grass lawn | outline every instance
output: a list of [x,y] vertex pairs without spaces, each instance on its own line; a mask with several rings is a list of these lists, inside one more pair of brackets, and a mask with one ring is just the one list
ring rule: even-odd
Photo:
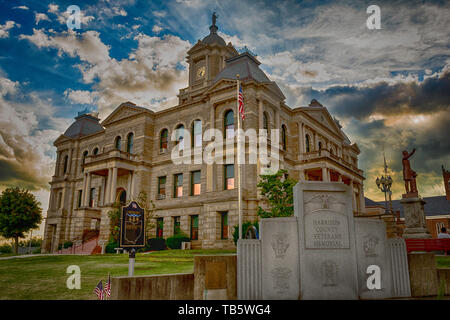
[[440,268],[450,268],[450,256],[436,256],[435,259],[436,259],[437,267]]
[[[128,254],[106,254],[102,255],[81,256],[63,255],[42,256],[23,258],[17,258],[5,260],[0,260],[0,300],[13,299],[20,299],[29,300],[33,299],[52,300],[58,299],[63,300],[73,299],[90,300],[96,300],[93,290],[100,280],[106,281],[109,272],[112,276],[126,276],[128,272]],[[145,275],[179,273],[186,273],[193,272],[193,265],[194,255],[203,254],[213,254],[234,253],[234,250],[167,250],[145,254],[137,253],[135,267],[135,275]],[[71,265],[76,265],[80,267],[81,273],[81,289],[67,289],[66,284],[67,278],[71,275],[66,273],[67,267]]]

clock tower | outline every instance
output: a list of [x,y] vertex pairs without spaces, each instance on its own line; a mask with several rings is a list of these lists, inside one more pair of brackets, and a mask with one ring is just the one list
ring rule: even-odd
[[216,25],[217,16],[213,12],[212,19],[212,24],[209,28],[211,33],[201,40],[199,40],[187,53],[187,62],[189,65],[189,87],[180,90],[179,99],[180,104],[184,103],[203,93],[214,81],[215,78],[225,66],[225,60],[233,56],[239,55],[238,53],[231,43],[226,44],[223,38],[217,34],[218,28]]

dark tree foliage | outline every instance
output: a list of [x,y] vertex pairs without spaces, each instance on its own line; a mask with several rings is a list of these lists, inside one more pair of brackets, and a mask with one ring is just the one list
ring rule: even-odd
[[15,254],[19,253],[18,252],[19,238],[24,238],[26,232],[33,229],[38,228],[42,220],[42,211],[40,204],[32,193],[25,189],[15,187],[4,190],[0,196],[0,235],[6,238],[13,238],[15,241]]
[[257,185],[261,190],[262,195],[268,203],[269,207],[267,211],[258,206],[257,214],[262,218],[282,217],[291,216],[294,214],[293,199],[293,188],[297,181],[286,176],[287,172],[286,170],[279,170],[276,174],[270,175],[262,175],[260,176],[262,180]]

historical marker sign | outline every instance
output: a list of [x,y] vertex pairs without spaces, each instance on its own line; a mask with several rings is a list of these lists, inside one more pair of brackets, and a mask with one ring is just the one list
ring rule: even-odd
[[145,228],[144,209],[139,207],[139,206],[134,200],[127,206],[122,208],[121,222],[120,237],[120,247],[136,248],[145,246]]

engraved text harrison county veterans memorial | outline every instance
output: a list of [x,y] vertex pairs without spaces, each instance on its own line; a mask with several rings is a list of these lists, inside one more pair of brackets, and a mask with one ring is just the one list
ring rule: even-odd
[[347,218],[337,210],[333,210],[332,206],[330,205],[308,212],[305,216],[305,249],[349,249],[348,223]]

